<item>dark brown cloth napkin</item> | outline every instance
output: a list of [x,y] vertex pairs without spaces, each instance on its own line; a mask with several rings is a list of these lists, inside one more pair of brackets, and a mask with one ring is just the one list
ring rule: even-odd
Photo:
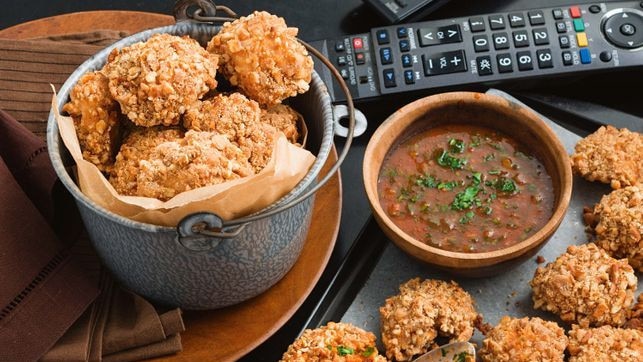
[[82,269],[75,265],[65,244],[61,243],[48,223],[53,220],[53,205],[50,194],[56,179],[41,141],[4,112],[0,112],[0,191],[0,272],[0,361],[30,361],[38,359],[57,341],[95,298],[98,293],[96,285],[86,278]]
[[[0,39],[0,106],[26,127],[19,132],[39,146],[32,151],[20,143],[20,138],[6,140],[6,129],[0,124],[0,152],[11,154],[12,164],[31,159],[44,161],[40,172],[47,177],[45,182],[41,179],[33,180],[17,172],[12,173],[17,188],[23,187],[32,206],[37,204],[42,219],[47,219],[70,248],[65,249],[65,257],[73,257],[82,270],[92,290],[100,290],[100,296],[87,308],[76,308],[74,319],[59,320],[64,316],[58,308],[50,305],[49,312],[54,316],[46,316],[46,322],[56,320],[58,329],[48,327],[36,328],[42,321],[31,321],[23,329],[35,334],[52,333],[56,330],[56,339],[49,338],[36,352],[32,341],[14,339],[14,343],[23,349],[33,349],[31,356],[14,360],[31,360],[39,358],[44,361],[130,361],[167,355],[181,350],[180,332],[184,330],[180,309],[163,310],[156,307],[137,295],[120,287],[101,265],[84,231],[73,233],[73,221],[63,228],[58,211],[62,202],[50,192],[57,189],[69,199],[69,195],[57,181],[52,169],[43,143],[52,95],[50,83],[58,89],[76,67],[105,46],[128,34],[114,31],[97,31],[89,33],[74,34],[20,41]],[[5,268],[20,268],[26,255],[33,259],[32,250],[25,251],[18,257],[10,257],[12,265],[5,261],[6,254],[0,248],[0,303],[12,293],[5,285]],[[11,209],[2,197],[6,189],[0,189],[0,223],[10,214],[22,221],[28,216],[25,212]],[[42,228],[30,226],[30,236],[43,240]],[[15,334],[15,325],[4,329],[0,323],[0,336]],[[0,361],[4,360],[4,340],[0,339]],[[43,250],[49,250],[38,241],[35,246]],[[66,276],[64,280],[73,286],[73,278]],[[67,219],[76,212],[67,210],[65,214]],[[74,297],[79,290],[74,287]]]

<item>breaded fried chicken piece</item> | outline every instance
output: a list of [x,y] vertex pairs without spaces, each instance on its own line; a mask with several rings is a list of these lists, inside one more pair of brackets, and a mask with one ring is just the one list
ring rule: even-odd
[[483,348],[478,352],[483,362],[528,362],[535,361],[546,362],[563,361],[565,350],[568,342],[564,329],[553,322],[543,320],[537,317],[531,318],[526,317],[520,319],[503,316],[498,325],[488,333],[483,341]]
[[631,186],[613,191],[609,194],[602,197],[601,201],[594,207],[592,219],[596,222],[594,229],[596,237],[595,243],[606,251],[614,258],[627,258],[630,265],[639,272],[643,272],[643,185]]
[[630,131],[624,128],[620,130],[608,125],[600,127],[597,131],[578,142],[575,148],[575,152],[571,157],[572,167],[574,171],[590,181],[598,181],[610,184],[613,189],[634,185],[639,182],[643,182],[643,138],[643,134]]
[[582,328],[575,324],[570,332],[569,330],[569,343],[568,350],[570,355],[569,362],[639,362],[643,360],[643,332],[633,329],[627,329],[617,328],[610,326],[603,326],[599,328]]
[[218,94],[211,99],[199,102],[197,106],[190,109],[186,112],[183,122],[184,126],[190,130],[216,132],[227,136],[231,142],[238,143],[240,139],[248,137],[257,123],[261,122],[261,111],[258,103],[247,98],[242,93],[233,93],[228,95],[224,94]]
[[120,141],[121,128],[119,121],[119,111],[118,104],[110,95],[107,78],[99,72],[90,72],[83,75],[72,89],[70,93],[70,102],[64,105],[62,109],[72,117],[84,159],[94,164],[103,172],[109,172],[114,162],[114,158]]
[[267,109],[261,109],[261,120],[273,126],[278,130],[282,132],[291,143],[297,144],[299,140],[298,122],[304,118],[299,113],[289,106],[282,104],[278,104]]
[[316,329],[308,329],[290,345],[282,357],[281,362],[333,361],[334,362],[358,362],[362,361],[377,362],[385,362],[386,360],[383,356],[379,355],[375,342],[376,338],[374,334],[347,323],[340,323],[330,322],[326,325]]
[[643,332],[643,293],[640,293],[637,299],[637,303],[633,307],[630,314],[630,318],[629,318],[624,326],[625,328],[636,329]]
[[219,94],[212,99],[201,102],[198,107],[191,108],[186,114],[184,121],[185,127],[189,129],[216,132],[225,136],[233,143],[241,148],[256,173],[260,172],[270,160],[277,136],[277,130],[269,124],[261,121],[261,111],[257,102],[249,99],[239,93],[233,93],[229,95]]
[[250,15],[231,22],[225,23],[220,31],[208,43],[207,50],[220,56],[221,72],[225,75],[232,85],[237,86],[250,98],[265,106],[269,106],[280,103],[283,99],[308,91],[313,68],[313,62],[304,46],[299,43],[296,38],[298,28],[287,27],[283,18],[264,12],[255,12]]
[[475,309],[473,300],[469,294],[453,281],[429,280],[420,281],[419,277],[408,281],[400,286],[400,293],[386,300],[384,306],[380,307],[382,341],[386,350],[387,358],[399,361],[409,361],[415,356],[429,351],[438,346],[435,342],[436,337],[441,336],[450,338],[450,342],[467,341],[471,338],[474,330],[474,323],[478,315]]
[[197,41],[186,36],[182,37],[166,34],[156,34],[144,42],[139,42],[111,53],[102,72],[109,78],[109,86],[112,97],[119,102],[122,111],[134,124],[147,127],[157,125],[177,125],[182,114],[200,99],[211,89],[215,88],[217,84],[215,77],[218,64],[218,57],[202,48]]
[[604,325],[621,326],[626,320],[634,299],[634,292],[637,286],[637,279],[632,268],[625,259],[617,260],[609,256],[605,251],[592,243],[579,246],[572,245],[567,248],[567,252],[558,257],[554,262],[548,264],[544,267],[538,267],[530,284],[533,290],[534,309],[542,309],[557,314],[564,321],[572,323],[576,322],[583,327]]
[[182,138],[180,131],[171,129],[161,130],[153,128],[133,133],[127,138],[118,155],[110,181],[118,192],[126,195],[150,197],[165,201],[182,192],[205,186],[212,185],[254,174],[242,151],[224,136],[209,132],[188,131]]

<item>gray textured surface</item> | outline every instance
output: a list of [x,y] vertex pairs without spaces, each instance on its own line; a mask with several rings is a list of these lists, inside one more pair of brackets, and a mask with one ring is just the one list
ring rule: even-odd
[[[453,279],[472,295],[476,303],[478,311],[483,314],[485,321],[495,325],[504,314],[517,317],[536,316],[563,324],[555,315],[533,309],[531,299],[531,289],[528,283],[532,278],[538,265],[533,257],[517,267],[495,277],[479,279],[458,278],[433,268],[408,256],[393,244],[389,242],[382,256],[366,283],[343,316],[342,321],[352,323],[376,334],[379,344],[381,338],[379,333],[380,323],[378,310],[387,298],[398,293],[398,286],[404,282],[415,277],[449,280]],[[537,254],[543,256],[548,263],[564,252],[568,245],[585,243],[587,240],[582,219],[582,210],[584,205],[591,205],[599,201],[602,195],[610,191],[609,186],[597,183],[590,183],[574,175],[572,199],[566,215],[560,227],[550,240]],[[550,121],[546,120],[562,141],[567,151],[571,154],[574,146],[580,137]],[[483,337],[477,330],[472,341],[479,343]],[[505,94],[496,90],[488,92],[512,98]],[[642,279],[639,274],[638,292],[642,289]]]

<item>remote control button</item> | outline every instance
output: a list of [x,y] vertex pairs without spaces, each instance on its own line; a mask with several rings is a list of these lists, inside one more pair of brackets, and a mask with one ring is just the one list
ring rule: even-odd
[[408,31],[406,27],[398,27],[396,31],[398,39],[403,39],[408,37]]
[[504,73],[513,72],[513,62],[511,56],[511,54],[507,53],[503,53],[505,54],[497,54],[496,58],[497,62],[498,68],[499,73]]
[[546,28],[538,28],[532,30],[532,33],[534,40],[535,45],[544,45],[549,44],[549,39],[548,34]]
[[591,62],[591,56],[590,52],[588,48],[583,48],[579,50],[579,54],[580,58],[582,64],[590,64]]
[[569,38],[567,35],[560,35],[559,38],[559,44],[561,48],[565,49],[570,47],[570,43]]
[[604,62],[609,62],[612,60],[612,56],[611,52],[607,51],[602,51],[599,56],[600,60]]
[[529,11],[528,14],[529,19],[532,26],[545,24],[545,20],[543,12],[541,10],[537,10],[535,11]]
[[407,6],[408,6],[408,2],[405,0],[395,0],[395,1],[399,6],[403,8]]
[[519,27],[524,27],[525,25],[525,19],[523,14],[521,13],[512,13],[508,15],[510,25],[512,28]]
[[365,64],[365,54],[363,53],[356,53],[355,55],[356,65],[361,65]]
[[335,44],[335,51],[338,52],[343,52],[345,50],[345,46],[343,42],[341,41],[337,41]]
[[397,87],[396,86],[395,72],[394,69],[386,69],[384,71],[383,69],[383,74],[384,86],[387,88]]
[[518,65],[518,69],[521,71],[533,70],[533,63],[531,53],[530,51],[522,51],[516,53],[516,57]]
[[578,48],[579,47],[584,47],[588,46],[588,40],[586,34],[587,33],[577,33],[576,35]]
[[600,12],[601,11],[601,7],[597,5],[592,5],[589,7],[589,11],[594,14],[596,14]]
[[608,41],[620,48],[633,49],[643,46],[643,17],[638,11],[636,12],[624,10],[623,12],[617,13],[609,17],[604,23],[603,32]]
[[529,42],[527,30],[517,30],[519,31],[514,31],[512,35],[513,36],[514,46],[517,47],[524,47],[529,46]]
[[488,18],[489,23],[492,30],[498,30],[505,29],[505,21],[503,16],[501,15],[492,15],[488,16]]
[[556,24],[556,28],[558,33],[566,33],[567,31],[567,27],[564,21],[557,21]]
[[410,54],[403,54],[401,58],[403,67],[411,67],[412,65],[412,58]]
[[553,66],[552,54],[550,49],[540,49],[542,50],[537,50],[536,54],[539,68],[552,68]]
[[392,53],[391,48],[387,47],[380,49],[380,59],[382,64],[384,65],[393,63]]
[[404,79],[406,84],[413,84],[415,83],[415,79],[414,74],[412,70],[405,70],[404,73]]
[[579,6],[571,6],[569,10],[572,18],[580,18],[581,16],[581,11]]
[[364,84],[368,83],[368,77],[369,76],[363,75],[359,77],[359,80],[360,84]]
[[338,56],[337,59],[337,63],[339,66],[343,66],[347,64],[347,61],[345,56]]
[[622,25],[621,26],[619,29],[622,35],[631,36],[635,34],[636,33],[636,29],[633,24],[627,23]]
[[584,19],[573,19],[573,23],[574,29],[576,32],[581,32],[585,30],[585,26],[583,20]]
[[558,8],[552,10],[552,15],[555,20],[560,20],[564,17],[562,9]]
[[433,56],[422,55],[422,59],[424,67],[424,72],[425,76],[430,76],[458,72],[465,72],[467,68],[466,58],[463,50],[438,53],[431,54]]
[[474,17],[469,19],[469,23],[471,31],[472,32],[478,32],[485,31],[485,26],[484,19],[481,17]]
[[382,29],[376,31],[376,35],[377,41],[379,45],[389,44],[390,43],[390,39],[388,30],[384,29]]
[[564,65],[566,66],[573,65],[573,57],[571,52],[569,51],[563,51],[562,54],[562,60]]
[[340,68],[340,73],[343,79],[348,79],[349,77],[349,73],[347,69],[343,68],[341,70]]
[[493,41],[494,45],[494,48],[497,50],[508,49],[510,46],[508,35],[505,31],[501,33],[496,33],[492,34]]
[[406,52],[410,51],[410,42],[408,39],[404,39],[399,41],[399,48],[400,52]]
[[471,39],[473,39],[473,43],[475,52],[480,52],[489,51],[489,43],[488,39],[486,35],[476,35]]
[[476,58],[477,69],[480,76],[489,75],[493,74],[493,71],[491,61],[491,57],[487,55],[488,56],[480,56]]
[[352,41],[353,48],[355,51],[360,50],[362,49],[364,45],[363,40],[361,37],[355,37],[357,38],[353,38]]
[[460,42],[462,41],[462,37],[459,25],[457,23],[452,25],[445,26],[434,28],[422,28],[418,29],[418,36],[420,44],[423,47],[440,44]]

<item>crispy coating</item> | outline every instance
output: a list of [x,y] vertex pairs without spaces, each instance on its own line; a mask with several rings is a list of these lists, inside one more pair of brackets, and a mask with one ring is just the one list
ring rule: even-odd
[[593,212],[596,223],[594,230],[596,237],[595,243],[607,251],[613,258],[627,258],[630,265],[639,272],[643,272],[643,185],[631,186],[613,191],[609,194],[602,197],[601,201],[595,206]]
[[624,128],[619,130],[611,126],[600,127],[597,131],[578,142],[575,148],[575,152],[571,157],[572,167],[574,171],[590,181],[598,181],[610,184],[612,188],[617,189],[622,187],[634,185],[638,182],[643,182],[643,143],[643,134],[630,131]]
[[174,129],[163,129],[151,128],[136,131],[127,138],[116,159],[110,182],[120,194],[155,198],[165,201],[182,192],[239,178],[254,174],[243,153],[238,147],[229,142],[225,136],[209,132],[187,131],[183,137],[181,131]]
[[189,129],[216,132],[225,136],[233,143],[241,148],[256,173],[260,172],[270,160],[277,136],[277,129],[267,123],[261,121],[261,111],[257,102],[249,99],[239,93],[234,93],[229,95],[219,94],[212,99],[200,102],[199,106],[188,110],[184,119],[184,126]]
[[568,350],[570,355],[569,362],[593,362],[597,361],[606,362],[639,362],[643,360],[643,332],[633,329],[627,329],[617,328],[610,326],[603,326],[599,328],[582,328],[575,324],[569,332],[569,343]]
[[625,328],[636,329],[643,332],[643,293],[638,295],[637,303],[633,307],[629,318],[624,326]]
[[482,349],[478,352],[483,362],[524,362],[537,361],[544,362],[563,361],[565,349],[568,341],[564,330],[554,322],[546,321],[536,317],[532,318],[525,317],[520,319],[504,316],[500,321],[486,336],[482,343]]
[[187,111],[183,121],[184,126],[188,129],[200,131],[207,131],[216,132],[227,136],[231,142],[238,143],[240,139],[249,137],[257,123],[261,122],[261,111],[257,102],[249,99],[240,93],[233,93],[229,95],[223,94],[219,94],[210,99],[198,103],[198,106],[192,108]]
[[261,109],[261,120],[273,126],[278,130],[282,132],[291,143],[297,144],[299,139],[298,124],[303,118],[299,113],[289,106],[282,104],[278,104],[267,109]]
[[233,86],[238,86],[247,96],[265,106],[269,106],[280,103],[282,100],[308,90],[313,68],[313,62],[304,46],[295,39],[299,29],[287,26],[283,18],[261,11],[241,18],[233,22],[227,22],[208,44],[207,50],[220,56],[221,70]]
[[380,307],[381,327],[382,340],[385,348],[387,357],[399,361],[405,361],[412,360],[413,356],[427,352],[438,346],[435,342],[436,337],[441,336],[450,338],[450,342],[467,341],[471,338],[474,330],[474,323],[478,315],[475,309],[473,300],[469,294],[453,281],[429,280],[420,281],[419,277],[408,281],[400,286],[400,293],[387,299],[384,306]]
[[70,93],[70,101],[62,107],[72,117],[84,159],[94,164],[103,172],[109,172],[114,162],[114,158],[120,141],[121,126],[119,120],[119,109],[118,104],[111,96],[109,91],[108,80],[105,76],[98,72],[90,72],[83,75],[72,89]]
[[194,39],[166,34],[156,34],[145,42],[139,42],[111,53],[103,72],[109,79],[109,86],[112,97],[119,102],[122,111],[134,124],[147,127],[157,125],[177,125],[182,114],[218,84],[215,79],[218,62],[217,56],[206,51]]
[[320,361],[347,362],[372,361],[382,362],[387,360],[379,354],[375,342],[376,338],[374,334],[366,331],[347,323],[341,323],[329,322],[327,325],[316,329],[308,329],[288,347],[281,360],[283,362],[297,362]]
[[567,248],[567,252],[558,257],[555,261],[537,269],[531,284],[533,291],[534,308],[541,309],[555,313],[564,321],[572,323],[576,322],[583,327],[607,325],[620,326],[626,321],[634,298],[634,292],[637,286],[637,280],[632,268],[625,259],[617,260],[609,256],[605,251],[591,243],[579,246],[572,245]]

